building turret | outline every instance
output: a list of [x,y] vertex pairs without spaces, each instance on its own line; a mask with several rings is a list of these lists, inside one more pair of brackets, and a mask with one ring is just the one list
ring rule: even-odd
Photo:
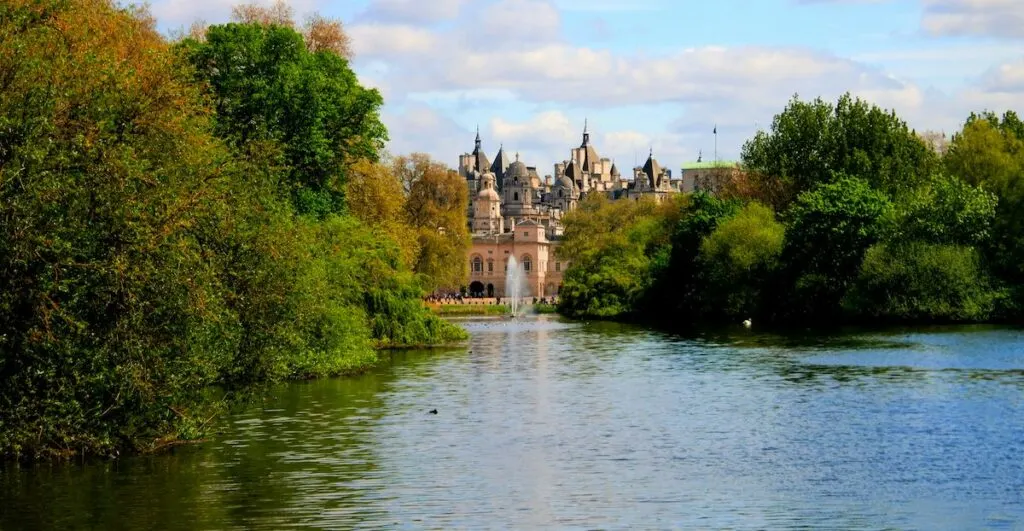
[[476,233],[499,234],[503,232],[503,223],[501,215],[501,204],[500,197],[495,188],[495,175],[489,172],[481,176],[480,189],[475,198],[472,222],[472,231]]

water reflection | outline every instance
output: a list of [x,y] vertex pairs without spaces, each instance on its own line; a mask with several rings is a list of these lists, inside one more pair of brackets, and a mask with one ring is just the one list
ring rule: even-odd
[[193,529],[578,527],[583,528],[776,528],[780,527],[961,529],[985,527],[1011,528],[1022,523],[1024,483],[1024,339],[1017,330],[986,327],[767,334],[735,328],[673,335],[612,323],[571,323],[544,317],[518,320],[486,319],[465,321],[473,336],[466,348],[431,352],[401,351],[364,377],[280,386],[262,406],[234,415],[217,441],[168,456],[75,466],[9,468],[0,474],[0,529]]

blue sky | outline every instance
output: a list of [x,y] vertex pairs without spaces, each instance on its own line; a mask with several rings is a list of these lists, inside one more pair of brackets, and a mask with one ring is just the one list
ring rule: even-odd
[[[674,169],[702,153],[706,161],[714,156],[716,123],[718,158],[737,159],[744,141],[760,127],[765,129],[794,93],[808,99],[820,96],[831,101],[846,90],[895,111],[917,130],[956,131],[970,110],[1024,110],[1024,0],[440,0],[293,0],[298,16],[315,12],[342,20],[352,37],[356,56],[353,65],[363,82],[381,90],[387,103],[382,114],[391,134],[389,149],[394,153],[425,152],[454,167],[459,153],[471,150],[476,125],[492,158],[500,143],[546,173],[578,143],[585,118],[600,154],[614,158],[625,169],[652,150],[662,164]],[[153,0],[151,8],[165,31],[185,26],[198,19],[211,23],[227,22],[234,0]]]

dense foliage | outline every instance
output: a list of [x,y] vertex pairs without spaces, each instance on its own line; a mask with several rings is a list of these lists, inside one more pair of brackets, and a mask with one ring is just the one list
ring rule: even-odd
[[282,186],[291,194],[299,212],[321,216],[342,211],[345,174],[348,162],[363,159],[376,160],[387,134],[377,112],[383,101],[378,91],[360,86],[346,59],[331,51],[312,52],[307,47],[301,34],[288,26],[233,23],[207,28],[204,40],[188,39],[181,44],[189,61],[195,68],[197,78],[209,86],[215,108],[215,132],[229,144],[249,153],[258,151],[282,168]]
[[[775,119],[770,131],[760,132],[743,147],[743,171],[723,186],[718,195],[692,194],[673,208],[634,218],[614,213],[619,209],[642,211],[641,203],[621,206],[589,198],[568,219],[561,253],[571,261],[561,299],[561,311],[573,316],[606,318],[639,317],[677,326],[703,320],[776,322],[789,324],[838,323],[857,321],[977,321],[1024,318],[1024,126],[1015,113],[971,115],[960,133],[939,151],[892,113],[845,94],[834,106],[819,99],[808,103],[794,98]],[[667,243],[647,246],[641,236],[647,226],[667,227]]]
[[[310,52],[294,29],[238,24],[209,28],[207,41],[170,45],[144,12],[121,9],[108,0],[11,0],[0,6],[0,263],[0,455],[19,456],[115,455],[124,450],[151,450],[201,436],[227,402],[275,381],[358,371],[376,360],[375,346],[433,344],[464,338],[464,332],[428,313],[419,299],[432,279],[411,269],[406,248],[387,229],[344,214],[344,176],[359,160],[372,165],[385,134],[377,118],[380,96],[359,86],[345,59],[330,51]],[[260,75],[239,74],[254,67]]]

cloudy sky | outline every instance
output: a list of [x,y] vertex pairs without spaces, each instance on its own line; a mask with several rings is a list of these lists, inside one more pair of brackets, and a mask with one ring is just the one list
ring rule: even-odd
[[[766,128],[795,92],[807,100],[819,96],[832,100],[846,90],[896,111],[916,129],[955,131],[971,110],[1024,110],[1024,0],[499,0],[293,0],[298,14],[315,12],[341,19],[352,37],[356,56],[354,67],[364,82],[381,90],[385,98],[384,119],[390,130],[392,153],[425,152],[455,167],[459,153],[472,150],[474,131],[479,124],[486,152],[492,157],[500,144],[545,171],[578,143],[585,118],[601,155],[612,157],[624,168],[643,161],[650,148],[662,164],[674,168],[697,157],[714,158],[716,125],[718,158],[737,159],[742,145],[758,127]],[[152,0],[152,9],[165,31],[188,25],[198,18],[210,23],[227,22],[233,0]]]

